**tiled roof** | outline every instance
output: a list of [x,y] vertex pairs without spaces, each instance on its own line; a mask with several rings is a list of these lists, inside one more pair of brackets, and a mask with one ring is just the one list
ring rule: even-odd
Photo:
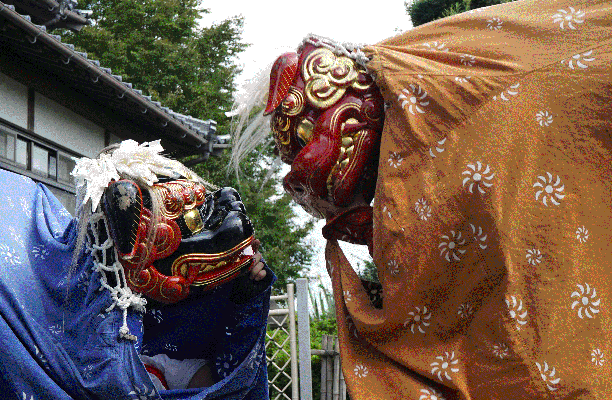
[[[19,28],[25,30],[29,41],[32,45],[41,38],[50,40],[44,40],[44,44],[61,54],[56,55],[67,65],[72,62],[79,63],[79,67],[85,67],[87,73],[91,76],[94,83],[101,81],[103,85],[111,85],[117,94],[117,98],[131,101],[130,105],[135,102],[140,103],[142,113],[149,111],[162,115],[160,117],[166,116],[166,124],[169,122],[180,127],[185,132],[175,140],[185,139],[187,135],[200,142],[196,145],[197,153],[203,154],[212,153],[216,150],[228,147],[228,143],[220,143],[216,135],[216,122],[211,120],[203,121],[190,116],[183,115],[163,106],[158,102],[143,94],[141,90],[134,89],[132,83],[124,82],[122,76],[113,73],[111,69],[101,66],[99,61],[88,58],[88,54],[76,51],[72,44],[62,42],[62,36],[48,33],[45,26],[32,23],[32,18],[28,15],[21,15],[15,11],[15,6],[0,1],[0,18],[7,17],[16,23],[18,18],[22,20]],[[10,14],[2,11],[6,9],[11,10]],[[163,121],[161,126],[166,126]]]

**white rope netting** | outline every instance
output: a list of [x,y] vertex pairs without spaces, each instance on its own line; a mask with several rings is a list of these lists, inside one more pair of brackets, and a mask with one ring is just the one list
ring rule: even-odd
[[[105,215],[98,209],[90,218],[89,225],[93,238],[93,243],[88,243],[93,257],[95,269],[100,275],[101,290],[105,289],[109,291],[113,303],[105,310],[106,314],[116,308],[121,309],[123,314],[123,321],[120,331],[120,337],[134,341],[136,340],[136,336],[132,335],[127,324],[127,316],[128,308],[132,307],[137,311],[142,313],[146,312],[146,300],[141,294],[133,292],[128,286],[125,271],[123,267],[119,261],[119,257],[110,234],[107,221]],[[104,229],[106,236],[106,240],[101,244],[100,229]],[[107,274],[112,274],[115,279],[115,283],[112,287],[108,279]]]

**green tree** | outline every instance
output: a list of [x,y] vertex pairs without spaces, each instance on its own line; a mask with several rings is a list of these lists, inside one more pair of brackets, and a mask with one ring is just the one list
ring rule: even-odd
[[432,21],[467,11],[483,7],[505,3],[516,0],[414,0],[405,2],[406,9],[415,27]]
[[[199,27],[198,18],[209,11],[201,8],[201,0],[79,0],[78,8],[92,10],[94,23],[78,33],[65,33],[71,42],[117,74],[123,75],[123,79],[175,111],[201,119],[213,119],[217,121],[219,134],[229,133],[230,119],[224,114],[231,109],[235,90],[234,79],[239,72],[235,56],[247,47],[241,40],[243,20],[239,18],[231,18],[210,27]],[[312,222],[297,224],[290,198],[277,189],[278,179],[267,179],[268,170],[261,165],[273,156],[270,148],[251,154],[241,165],[245,177],[239,185],[234,176],[225,173],[230,154],[214,157],[192,168],[203,178],[219,186],[230,186],[238,189],[262,245],[262,253],[279,278],[276,289],[283,292],[287,283],[302,275],[305,268],[309,265],[312,251],[302,242],[312,228]]]
[[380,283],[378,274],[378,270],[376,266],[373,261],[367,260],[364,263],[363,268],[359,275],[361,279],[366,280],[372,282]]
[[[286,284],[304,275],[310,263],[313,251],[304,243],[304,239],[313,228],[313,220],[298,221],[293,208],[295,206],[290,197],[279,186],[279,181],[273,177],[267,180],[270,170],[267,166],[272,158],[272,148],[262,147],[257,151],[253,152],[242,162],[241,167],[244,176],[239,183],[235,175],[226,173],[226,168],[230,155],[226,153],[218,157],[212,157],[193,168],[201,177],[220,186],[229,186],[237,188],[241,195],[248,214],[252,221],[255,228],[255,235],[262,243],[262,253],[267,262],[279,278],[275,288],[275,292],[284,292]],[[272,171],[278,175],[278,166]]]
[[93,10],[93,24],[76,33],[67,33],[71,42],[94,58],[99,59],[102,65],[111,68],[113,72],[173,110],[202,119],[215,119],[219,124],[219,131],[225,133],[229,122],[224,113],[231,109],[232,95],[235,90],[234,78],[240,71],[235,62],[235,56],[247,47],[241,40],[243,20],[239,18],[231,18],[210,27],[199,28],[198,20],[207,10],[200,7],[202,0],[79,0],[78,8]]

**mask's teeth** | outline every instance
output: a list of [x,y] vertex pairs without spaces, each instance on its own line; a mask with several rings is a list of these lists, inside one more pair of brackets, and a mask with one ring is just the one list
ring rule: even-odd
[[250,256],[254,255],[254,253],[253,249],[251,245],[250,245],[244,249],[242,253],[242,254],[246,256]]

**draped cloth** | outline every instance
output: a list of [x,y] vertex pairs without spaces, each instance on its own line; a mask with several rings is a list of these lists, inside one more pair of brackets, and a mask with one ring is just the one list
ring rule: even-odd
[[328,242],[326,256],[335,294],[343,368],[352,399],[474,399],[603,399],[612,397],[612,231],[612,1],[524,0],[476,10],[427,24],[364,49],[371,59],[367,67],[375,77],[387,104],[373,214],[373,255],[383,290],[383,307],[375,308],[335,240]]
[[[131,333],[137,337],[136,342],[120,338],[119,331],[123,321],[123,313],[117,309],[106,311],[113,302],[107,290],[100,290],[100,275],[94,268],[90,252],[84,250],[74,270],[70,267],[77,231],[76,222],[46,187],[27,178],[0,169],[0,227],[0,345],[0,398],[29,400],[44,399],[239,399],[260,400],[268,397],[264,342],[269,302],[269,287],[251,298],[238,304],[230,298],[233,281],[211,292],[205,298],[166,308],[149,308],[146,316],[129,308],[127,320]],[[162,353],[174,358],[205,358],[211,360],[212,371],[219,382],[207,389],[174,390],[157,392],[138,356],[142,346],[151,355]]]

